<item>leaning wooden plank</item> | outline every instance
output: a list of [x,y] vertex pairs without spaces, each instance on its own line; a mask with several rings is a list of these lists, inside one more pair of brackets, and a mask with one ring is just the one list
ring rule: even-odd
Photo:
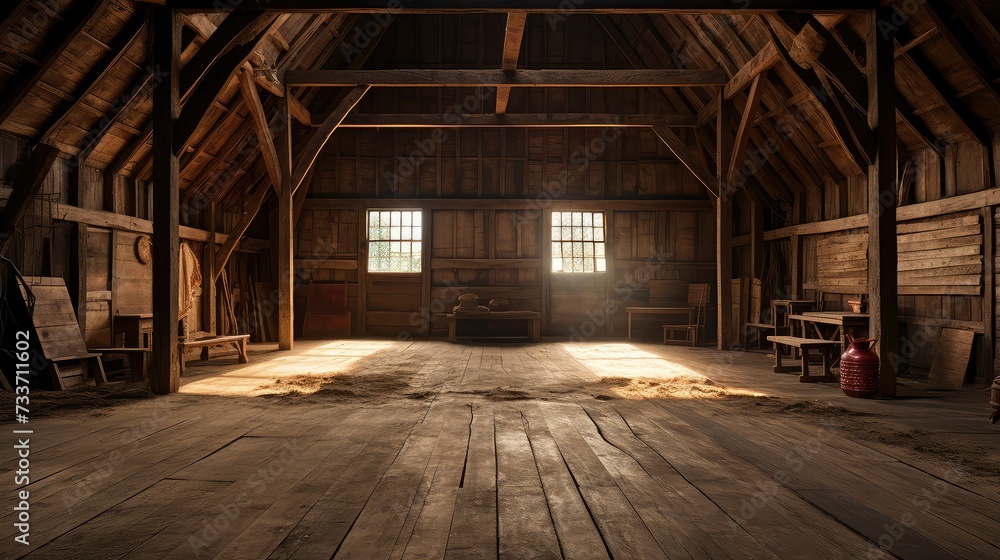
[[928,377],[928,386],[932,389],[942,389],[955,390],[960,389],[963,385],[975,335],[974,331],[948,328],[943,328],[936,346],[935,354]]

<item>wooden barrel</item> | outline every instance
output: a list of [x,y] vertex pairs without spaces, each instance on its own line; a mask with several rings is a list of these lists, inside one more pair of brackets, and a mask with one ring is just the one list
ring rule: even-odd
[[1000,377],[997,377],[994,381],[991,387],[991,400],[990,404],[993,409],[991,420],[995,425],[1000,418]]

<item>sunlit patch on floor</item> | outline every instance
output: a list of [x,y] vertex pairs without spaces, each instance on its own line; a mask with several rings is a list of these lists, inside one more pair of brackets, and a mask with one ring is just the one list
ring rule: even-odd
[[187,376],[183,379],[179,393],[202,395],[227,395],[256,396],[293,393],[300,394],[310,394],[318,391],[337,374],[348,370],[361,359],[391,348],[397,343],[390,341],[333,341],[325,343],[318,343],[314,346],[291,354],[270,357],[264,362],[253,362],[229,371],[198,376],[196,367],[189,367]]
[[585,367],[601,378],[601,383],[608,386],[610,391],[621,398],[632,399],[666,398],[683,399],[739,397],[766,397],[764,393],[720,385],[709,378],[687,367],[668,360],[655,354],[641,350],[630,344],[589,344],[585,346],[574,344],[563,344],[563,349]]

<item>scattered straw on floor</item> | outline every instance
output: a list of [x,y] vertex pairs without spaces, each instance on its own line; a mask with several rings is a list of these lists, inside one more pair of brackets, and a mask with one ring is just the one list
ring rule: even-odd
[[674,399],[698,399],[744,397],[766,397],[763,393],[719,385],[707,377],[691,373],[654,378],[648,377],[602,377],[602,383],[608,386],[611,392],[622,398],[636,400],[659,398]]

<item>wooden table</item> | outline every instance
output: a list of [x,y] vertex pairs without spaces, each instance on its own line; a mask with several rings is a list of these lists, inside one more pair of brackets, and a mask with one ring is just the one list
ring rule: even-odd
[[119,336],[124,336],[124,347],[131,348],[147,348],[151,347],[150,340],[153,328],[153,316],[150,312],[141,314],[117,314],[112,317],[112,342],[111,346],[116,347],[120,345]]
[[[788,320],[801,322],[803,335],[809,334],[805,332],[811,325],[815,333],[821,338],[827,340],[836,340],[838,336],[841,343],[841,352],[846,351],[847,347],[845,334],[849,334],[855,337],[864,337],[868,335],[869,325],[869,313],[856,313],[839,311],[833,312],[823,311],[825,312],[807,312],[795,315],[789,315]],[[832,334],[824,333],[819,325],[831,325],[836,327]]]
[[456,342],[458,337],[457,332],[457,322],[462,321],[487,321],[487,330],[489,321],[525,321],[528,326],[527,338],[532,342],[540,342],[540,335],[541,313],[533,311],[491,311],[486,312],[451,313],[446,315],[449,320],[449,342]]
[[632,314],[672,315],[688,315],[687,324],[693,324],[694,318],[695,308],[688,306],[680,306],[676,307],[626,307],[627,321],[627,340],[632,341]]

